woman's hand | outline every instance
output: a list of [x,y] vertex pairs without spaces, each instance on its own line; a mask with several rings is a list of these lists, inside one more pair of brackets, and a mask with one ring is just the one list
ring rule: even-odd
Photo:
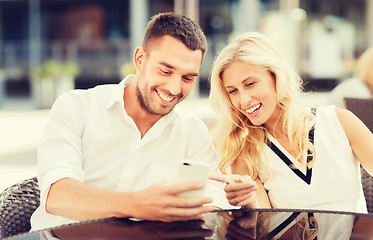
[[226,183],[224,189],[226,193],[226,196],[230,204],[236,206],[240,206],[244,208],[259,208],[260,206],[257,199],[256,195],[256,191],[258,188],[255,181],[251,177],[247,175],[236,175],[238,174],[226,175],[212,174],[208,177],[212,180]]

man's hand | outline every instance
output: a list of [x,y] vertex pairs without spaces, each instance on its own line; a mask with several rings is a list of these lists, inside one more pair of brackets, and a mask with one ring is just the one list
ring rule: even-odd
[[225,183],[227,184],[224,188],[228,200],[231,205],[244,207],[247,208],[258,208],[259,206],[258,200],[257,200],[255,192],[258,188],[255,182],[250,176],[246,175],[241,176],[236,174],[230,175],[225,175],[213,174],[208,177],[212,180],[214,180]]
[[[131,216],[136,218],[159,221],[164,221],[168,222],[173,221],[182,221],[198,219],[204,219],[204,214],[213,210],[213,206],[208,206],[204,205],[212,202],[212,197],[191,197],[185,198],[177,196],[180,193],[193,190],[197,190],[203,188],[203,184],[199,182],[192,182],[173,184],[163,182],[158,184],[155,184],[145,189],[135,192],[130,193],[130,206]],[[125,201],[123,204],[127,204]]]
[[47,212],[54,214],[81,221],[96,219],[113,217],[126,218],[136,218],[157,221],[182,221],[198,219],[202,219],[205,213],[213,210],[213,206],[208,206],[204,205],[212,202],[212,197],[195,197],[185,198],[177,196],[182,192],[201,189],[204,185],[200,182],[187,182],[178,184],[162,183],[155,184],[139,191],[129,192],[121,192],[101,189],[73,179],[62,179],[52,185],[47,199],[46,208]]

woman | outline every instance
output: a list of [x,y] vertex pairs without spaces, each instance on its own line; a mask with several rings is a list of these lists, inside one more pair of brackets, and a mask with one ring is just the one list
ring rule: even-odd
[[[240,35],[217,55],[211,75],[211,83],[210,104],[219,116],[215,142],[221,160],[220,171],[228,176],[214,176],[212,179],[227,182],[226,192],[232,205],[250,199],[251,205],[246,203],[246,207],[257,206],[253,197],[257,199],[260,207],[287,208],[299,208],[367,212],[360,179],[359,164],[360,162],[368,172],[373,173],[373,135],[363,123],[349,111],[332,106],[320,107],[314,112],[302,107],[299,100],[301,92],[301,80],[288,66],[277,51],[263,35],[254,32]],[[230,186],[231,172],[242,183],[254,180],[257,184],[256,196]],[[232,200],[239,197],[240,201]]]

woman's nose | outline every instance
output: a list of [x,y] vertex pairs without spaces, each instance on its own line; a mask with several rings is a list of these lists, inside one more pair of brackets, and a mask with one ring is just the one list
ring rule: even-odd
[[251,95],[245,92],[246,93],[241,94],[240,99],[240,104],[242,108],[248,107],[251,101],[252,97]]

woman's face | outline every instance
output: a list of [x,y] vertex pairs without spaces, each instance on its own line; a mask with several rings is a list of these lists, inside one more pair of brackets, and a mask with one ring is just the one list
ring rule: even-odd
[[221,75],[224,87],[234,107],[248,118],[252,124],[257,126],[261,125],[274,124],[279,116],[280,110],[277,104],[277,96],[275,84],[275,77],[268,71],[240,61],[236,61],[223,71],[222,75]]

